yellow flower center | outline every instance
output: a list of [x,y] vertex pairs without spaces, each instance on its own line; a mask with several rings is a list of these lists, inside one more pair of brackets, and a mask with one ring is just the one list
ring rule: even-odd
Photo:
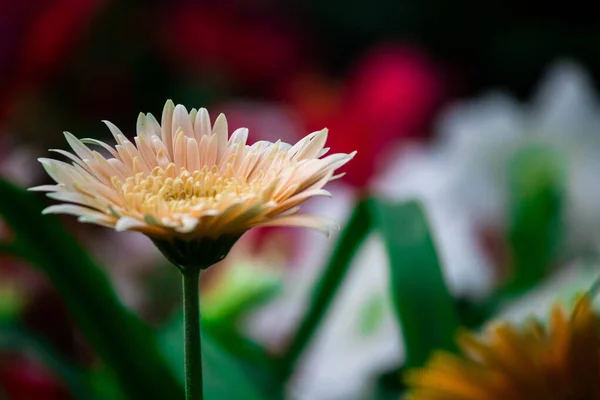
[[255,195],[260,189],[260,185],[249,183],[235,176],[233,170],[229,168],[222,175],[215,165],[209,170],[206,166],[198,171],[191,172],[182,167],[179,174],[175,174],[175,165],[171,162],[166,169],[155,167],[150,174],[139,173],[126,179],[123,184],[116,176],[112,178],[113,185],[124,201],[124,212],[138,212],[144,215],[149,214],[161,217],[172,215],[175,213],[188,214],[212,208],[218,209],[220,203]]

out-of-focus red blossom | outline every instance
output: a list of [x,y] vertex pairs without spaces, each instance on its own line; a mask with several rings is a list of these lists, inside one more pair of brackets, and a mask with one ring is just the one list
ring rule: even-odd
[[70,399],[71,397],[62,382],[47,368],[41,364],[33,360],[18,356],[11,356],[0,360],[0,386],[3,390],[7,400],[35,400],[39,399],[50,400],[57,400]]
[[0,90],[2,94],[0,98],[0,117],[9,111],[12,96],[18,91],[38,84],[54,75],[64,64],[68,53],[82,36],[82,32],[90,25],[90,20],[97,8],[104,0],[36,0],[32,1],[0,1],[0,8]]
[[296,142],[305,132],[301,131],[301,121],[296,113],[286,107],[270,102],[242,101],[234,101],[215,105],[210,109],[215,111],[210,113],[213,119],[220,113],[224,113],[227,117],[228,125],[232,130],[242,127],[248,128],[249,132],[248,139],[248,143],[253,143],[259,140],[265,140],[273,142],[279,140],[290,143]]
[[214,2],[207,4],[192,2],[184,2],[159,17],[164,23],[164,44],[167,48],[171,61],[195,74],[203,68],[215,70],[227,75],[228,80],[240,84],[261,85],[267,82],[275,82],[291,70],[297,68],[302,58],[302,48],[300,36],[286,23],[268,14],[252,13],[242,8],[229,5],[225,2]]
[[325,126],[329,128],[328,144],[334,152],[348,152],[359,150],[355,159],[344,167],[347,182],[359,187],[364,186],[376,170],[379,159],[390,146],[403,139],[420,137],[426,134],[427,126],[443,97],[444,91],[443,79],[435,65],[427,56],[412,48],[395,46],[385,46],[369,52],[355,67],[349,75],[347,83],[342,87],[329,83],[322,78],[301,76],[289,86],[288,99],[301,114],[309,130],[315,130]]

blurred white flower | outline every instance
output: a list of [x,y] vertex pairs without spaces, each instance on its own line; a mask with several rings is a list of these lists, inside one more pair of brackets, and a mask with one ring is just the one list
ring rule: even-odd
[[[351,264],[349,272],[311,343],[300,359],[299,366],[288,389],[288,397],[299,400],[358,399],[380,373],[399,364],[403,355],[401,334],[393,313],[389,288],[388,263],[380,238],[373,234],[364,244]],[[247,331],[256,340],[273,349],[284,350],[287,341],[305,312],[312,289],[321,275],[330,252],[337,239],[337,235],[326,242],[310,231],[303,231],[297,243],[302,256],[289,266],[281,296],[249,317],[246,322]],[[347,220],[356,199],[355,193],[342,183],[332,185],[333,200],[328,203],[314,199],[308,205],[309,211],[317,210],[325,212],[340,221]]]
[[492,280],[492,271],[489,260],[483,251],[477,238],[478,233],[469,208],[466,208],[460,191],[456,191],[456,183],[462,174],[457,165],[452,163],[448,155],[435,149],[429,150],[421,146],[414,145],[403,149],[396,162],[392,163],[389,168],[374,181],[373,186],[375,191],[396,201],[418,200],[424,205],[437,251],[449,289],[456,295],[480,296],[489,290]]
[[551,68],[530,104],[521,104],[507,94],[493,93],[477,100],[456,105],[440,117],[438,126],[439,140],[435,151],[442,153],[451,171],[452,196],[457,196],[463,209],[467,211],[476,222],[499,224],[506,220],[505,213],[507,208],[509,163],[517,152],[530,146],[543,146],[557,153],[567,169],[565,194],[566,218],[570,241],[590,241],[579,245],[600,244],[600,187],[597,183],[600,169],[600,107],[588,75],[578,66],[571,62],[564,61],[556,64]]

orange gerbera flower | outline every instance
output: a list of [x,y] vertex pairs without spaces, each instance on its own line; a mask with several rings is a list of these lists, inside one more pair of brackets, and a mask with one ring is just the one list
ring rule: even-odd
[[593,311],[590,299],[586,296],[579,301],[569,316],[559,304],[553,307],[548,328],[537,321],[531,321],[521,329],[506,323],[494,324],[486,330],[482,337],[466,334],[461,335],[459,342],[464,354],[459,356],[441,352],[436,354],[425,368],[409,372],[407,378],[410,389],[406,399],[415,400],[589,400],[600,399],[600,328],[598,315]]

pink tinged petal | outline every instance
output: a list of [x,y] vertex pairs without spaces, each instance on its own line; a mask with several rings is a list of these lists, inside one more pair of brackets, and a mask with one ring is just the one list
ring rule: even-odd
[[296,173],[296,169],[292,169],[281,174],[279,180],[277,189],[274,194],[274,199],[279,199],[283,198],[283,194],[287,191],[290,186],[298,187],[298,184],[293,184],[292,182],[294,178]]
[[[113,168],[114,172],[113,176],[115,175],[119,177],[124,180],[129,176],[131,175],[131,172],[123,162],[117,159],[113,158],[110,159],[106,160],[105,160],[107,164]],[[106,168],[106,164],[102,167]]]
[[47,197],[57,200],[75,203],[102,211],[108,207],[107,201],[100,200],[96,197],[92,197],[78,193],[74,192],[54,192],[49,194],[48,192]]
[[187,152],[186,143],[186,136],[180,127],[175,136],[174,151],[174,161],[177,172],[178,171],[186,166],[186,156]]
[[86,139],[81,139],[81,142],[85,144],[94,145],[101,147],[108,151],[113,157],[118,158],[118,155],[114,148],[103,142],[95,139],[89,138],[84,138]]
[[71,184],[74,180],[73,171],[73,167],[66,163],[56,160],[45,158],[39,158],[38,160],[51,178],[58,183],[63,184]]
[[228,226],[232,229],[224,229],[227,231],[240,233],[247,230],[251,227],[251,221],[256,219],[262,214],[263,210],[263,204],[256,199],[250,199],[246,201],[246,203],[243,212],[238,213],[236,216],[226,221],[223,221],[224,227]]
[[280,186],[280,187],[272,197],[273,200],[277,202],[283,201],[298,192],[299,184],[295,183],[294,183],[284,186]]
[[[236,144],[232,144],[230,143],[223,157],[220,162],[220,170],[225,170],[228,164],[236,164],[236,163],[236,159],[239,160],[238,165],[242,161],[237,158],[244,155],[239,153],[243,151],[244,145],[240,143]],[[239,150],[241,146],[242,150]]]
[[197,109],[193,108],[192,108],[189,113],[188,117],[193,128],[198,111]]
[[319,158],[328,153],[330,149],[329,147],[325,147],[327,148],[323,148],[319,153],[317,157],[318,158]]
[[141,173],[148,174],[150,171],[146,165],[143,160],[140,159],[140,157],[134,157],[133,160],[133,164],[132,168],[135,175],[136,174]]
[[131,230],[135,228],[140,228],[148,226],[146,223],[137,219],[129,217],[120,217],[115,226],[115,230],[118,231],[122,231]]
[[199,144],[203,136],[209,136],[211,133],[211,126],[210,117],[208,111],[204,108],[200,108],[196,116],[194,123],[194,130],[195,138]]
[[262,152],[269,148],[269,147],[273,145],[273,143],[269,141],[264,140],[260,140],[251,145],[250,148],[252,150]]
[[151,113],[147,113],[149,114],[146,114],[146,118],[145,125],[146,133],[151,136],[155,136],[160,138],[162,135],[161,127],[157,120],[156,119]]
[[[194,130],[187,110],[184,106],[179,104],[175,107],[173,116],[172,125],[172,132],[176,132],[174,138],[176,141],[180,130],[187,137],[194,137]],[[174,152],[177,145],[175,142]]]
[[115,125],[109,121],[105,120],[101,121],[108,127],[116,142],[120,143],[119,135],[124,137],[124,136],[120,129]]
[[145,137],[147,135],[146,118],[145,114],[141,112],[140,112],[137,119],[136,124],[136,132],[137,136],[141,137]]
[[314,229],[321,231],[327,235],[340,229],[339,226],[332,221],[318,216],[310,215],[293,215],[291,216],[285,216],[280,218],[276,218],[256,224],[255,226],[279,226],[304,227]]
[[277,218],[281,218],[285,216],[289,216],[294,215],[300,211],[300,206],[295,206],[285,211],[279,212],[277,214]]
[[50,206],[46,208],[41,213],[45,215],[50,214],[67,214],[71,215],[80,216],[90,214],[96,214],[96,211],[86,207],[70,204],[62,204]]
[[200,138],[198,147],[199,151],[199,162],[201,166],[203,166],[207,165],[206,162],[208,155],[208,148],[209,136],[205,135]]
[[101,181],[107,185],[111,185],[111,178],[115,176],[123,180],[126,178],[124,174],[125,170],[124,166],[121,168],[122,162],[115,158],[109,160],[114,160],[112,163],[97,152],[94,152],[93,157],[95,158],[88,164],[93,171],[96,178]]
[[[171,162],[168,153],[167,149],[163,147],[161,148],[159,147],[156,154],[156,161],[158,166],[164,170],[165,169],[166,169]],[[160,142],[161,146],[162,144],[163,143],[159,141],[161,140],[156,139],[156,141]]]
[[316,189],[318,190],[305,191],[292,196],[284,200],[279,203],[269,211],[267,215],[274,216],[287,211],[298,206],[301,203],[313,197],[320,196],[332,197],[329,191],[322,189]]
[[229,146],[235,145],[236,144],[241,143],[245,146],[248,136],[248,129],[246,128],[239,128],[234,131],[231,136],[229,140]]
[[223,158],[220,163],[218,170],[220,174],[225,174],[226,171],[234,164],[235,160],[235,154],[229,154],[227,158]]
[[93,214],[91,213],[78,217],[78,221],[84,223],[91,223],[107,227],[114,228],[116,222],[116,218],[107,215],[101,214]]
[[310,164],[296,170],[293,177],[292,181],[296,182],[297,188],[293,194],[298,193],[305,190],[319,182],[323,182],[321,186],[323,186],[328,180],[332,173],[332,171],[323,167],[323,163],[319,162],[322,160],[313,160]]
[[173,155],[173,136],[172,125],[173,121],[174,103],[170,100],[168,100],[163,108],[163,112],[161,122],[161,134],[163,146],[166,147],[167,151],[166,154],[170,159]]
[[143,136],[139,136],[134,138],[136,146],[142,157],[145,163],[150,170],[157,166],[157,163],[155,154],[152,150],[149,143],[147,138]]
[[271,200],[274,193],[278,186],[278,177],[276,177],[265,189],[261,191],[260,195],[263,202],[267,202]]
[[323,131],[317,131],[308,135],[299,141],[293,146],[288,150],[288,159],[291,160],[296,159],[296,154],[298,154],[312,139],[313,138],[322,132]]
[[343,154],[341,153],[333,154],[321,160],[326,162],[323,168],[332,170],[333,171],[339,168],[351,160],[357,154],[357,150],[349,154]]
[[127,152],[133,161],[133,165],[135,166],[135,160],[137,157],[139,164],[140,162],[141,171],[134,171],[137,172],[149,172],[151,168],[150,166],[146,164],[145,159],[135,145],[129,141],[124,142],[124,147]]
[[217,135],[212,135],[210,138],[206,147],[206,152],[205,165],[211,168],[215,165],[217,165],[218,155],[218,139]]
[[242,219],[250,219],[259,214],[260,212],[260,205],[253,199],[249,200],[237,200],[234,202],[219,215],[214,222],[214,227],[220,231],[232,232],[235,227],[239,229],[244,230],[241,226]]
[[213,128],[213,135],[216,135],[216,142],[217,152],[216,163],[220,162],[225,153],[227,149],[228,143],[228,126],[227,121],[225,115],[221,113],[215,121]]
[[315,158],[319,157],[319,154],[325,145],[328,134],[328,129],[323,129],[308,142],[298,153],[294,158],[299,160],[306,159]]
[[257,162],[255,170],[249,177],[250,180],[254,179],[259,172],[266,170],[271,171],[277,168],[274,162],[279,151],[280,142],[279,141],[273,144],[268,142],[267,146],[264,151],[260,154],[259,159]]
[[87,165],[79,158],[71,153],[68,152],[60,149],[50,149],[49,151],[58,153],[69,159],[79,166],[84,169],[88,172],[92,172],[91,171]]
[[256,151],[251,152],[244,157],[243,161],[238,170],[237,173],[238,176],[246,180],[254,168],[258,160],[260,151]]
[[336,175],[333,175],[329,180],[329,182],[339,179],[346,175],[346,172],[341,173]]
[[86,184],[78,184],[74,185],[73,190],[88,196],[91,197],[102,198],[106,200],[106,202],[111,204],[115,206],[121,206],[123,203],[121,196],[112,188],[105,185],[101,183],[93,181]]
[[181,219],[181,226],[175,228],[176,231],[182,233],[187,233],[191,232],[195,229],[199,222],[199,220],[188,215],[184,215]]
[[173,178],[175,178],[175,165],[172,163],[170,163],[164,171],[165,176]]
[[80,141],[75,136],[68,132],[64,132],[64,135],[68,143],[73,150],[82,160],[91,159],[92,155],[91,150]]
[[133,159],[124,147],[120,145],[116,145],[115,147],[119,155],[120,160],[127,169],[127,174],[125,175],[130,175],[133,170]]
[[188,138],[186,146],[187,148],[187,168],[189,172],[197,171],[201,169],[199,154],[198,144],[194,138]]
[[288,152],[292,147],[293,146],[288,143],[281,141],[280,144],[280,150],[283,152]]
[[61,186],[55,185],[41,185],[39,186],[33,187],[26,189],[29,191],[43,191],[54,192],[62,189]]

